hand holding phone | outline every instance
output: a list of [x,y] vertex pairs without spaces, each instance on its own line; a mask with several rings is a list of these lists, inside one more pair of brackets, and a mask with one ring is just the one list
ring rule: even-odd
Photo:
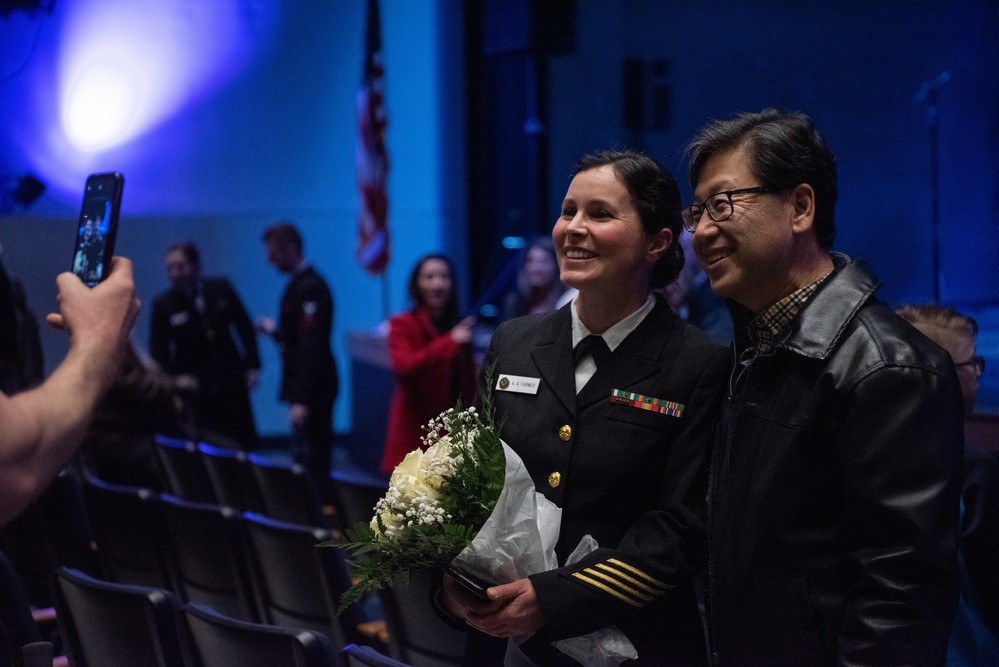
[[473,575],[467,573],[450,563],[443,567],[444,572],[452,577],[463,589],[479,599],[486,601],[490,601],[485,592],[488,588],[495,585],[485,581]]
[[88,286],[93,287],[107,276],[114,251],[124,179],[120,173],[103,173],[87,176],[74,248],[72,271]]

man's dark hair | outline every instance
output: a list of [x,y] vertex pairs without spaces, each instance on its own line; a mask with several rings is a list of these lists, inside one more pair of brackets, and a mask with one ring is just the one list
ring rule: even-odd
[[177,241],[169,245],[167,249],[167,254],[176,251],[182,252],[186,259],[195,266],[200,267],[200,253],[194,243],[190,241]]
[[776,108],[769,108],[757,113],[741,113],[728,120],[714,121],[703,128],[686,147],[689,183],[696,189],[701,172],[710,158],[717,154],[745,146],[749,148],[751,169],[762,185],[778,190],[788,190],[802,183],[810,185],[815,193],[815,207],[814,230],[820,249],[830,250],[836,234],[834,217],[837,194],[837,179],[835,158],[807,115]]
[[303,248],[303,243],[302,238],[298,230],[291,222],[281,221],[266,229],[263,234],[263,242],[267,244],[274,243],[282,247],[293,245],[301,252]]
[[626,187],[646,233],[652,235],[667,227],[672,233],[672,243],[654,267],[652,275],[652,288],[662,288],[675,280],[684,264],[684,253],[679,241],[682,230],[681,210],[682,206],[679,188],[672,174],[656,160],[642,153],[632,150],[607,150],[585,155],[575,164],[574,174],[604,166],[611,166],[620,182]]

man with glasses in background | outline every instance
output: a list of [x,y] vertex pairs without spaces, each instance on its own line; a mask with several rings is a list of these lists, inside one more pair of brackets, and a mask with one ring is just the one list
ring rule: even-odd
[[[999,550],[999,460],[986,448],[986,444],[967,441],[965,445],[964,474],[961,496],[960,551],[961,599],[952,631],[948,652],[948,665],[999,665],[999,579],[995,572],[995,560]],[[948,352],[956,368],[964,399],[964,415],[969,418],[974,412],[978,391],[979,379],[985,369],[985,359],[976,353],[978,325],[974,319],[950,308],[933,304],[905,306],[895,311],[921,332]]]
[[807,116],[771,109],[708,124],[686,149],[695,202],[682,215],[714,291],[728,300],[735,327],[733,367],[715,449],[709,493],[708,625],[714,666],[901,665],[943,665],[958,593],[956,543],[963,443],[962,392],[949,357],[872,295],[880,284],[862,263],[831,250],[835,234],[836,167],[832,154]]

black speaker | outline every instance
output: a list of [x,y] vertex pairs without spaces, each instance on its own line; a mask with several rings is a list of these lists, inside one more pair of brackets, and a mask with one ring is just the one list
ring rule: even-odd
[[570,52],[574,49],[575,25],[575,9],[573,0],[484,0],[482,6],[482,49],[484,55],[489,56],[510,53],[534,52],[551,55]]
[[46,188],[45,184],[33,176],[26,175],[20,178],[17,185],[11,194],[12,199],[17,203],[27,208],[39,198]]

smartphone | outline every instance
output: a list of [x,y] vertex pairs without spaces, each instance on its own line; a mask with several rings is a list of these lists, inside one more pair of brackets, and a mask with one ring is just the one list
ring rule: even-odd
[[453,578],[467,591],[481,600],[488,601],[489,599],[486,594],[486,590],[490,587],[496,585],[483,580],[480,578],[465,572],[452,564],[448,563],[442,569]]
[[87,176],[74,248],[72,271],[88,286],[93,287],[104,279],[109,271],[114,250],[124,179],[121,173],[103,173]]

